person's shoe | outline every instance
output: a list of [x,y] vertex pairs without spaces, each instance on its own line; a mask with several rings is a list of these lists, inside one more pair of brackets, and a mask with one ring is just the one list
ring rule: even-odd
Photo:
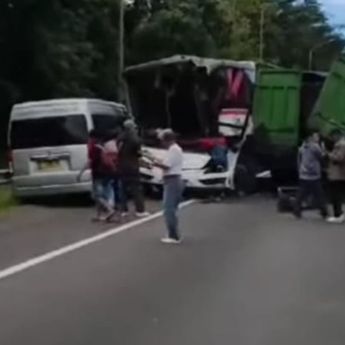
[[129,216],[129,212],[122,212],[121,214],[121,218],[122,216],[124,218]]
[[182,240],[179,240],[167,237],[168,238],[163,238],[161,239],[161,243],[166,244],[170,244],[177,245],[182,243]]
[[114,213],[105,220],[105,222],[110,223],[120,223],[122,219],[120,215],[115,211],[114,212]]
[[116,214],[116,211],[112,210],[112,211],[107,212],[107,214],[106,214],[103,216],[102,216],[101,220],[105,222],[110,222]]
[[298,210],[294,210],[293,213],[294,217],[297,219],[301,219],[302,217],[302,213],[299,211]]
[[335,224],[341,224],[345,222],[345,214],[340,215],[342,216],[336,217],[329,217],[327,220],[328,223]]
[[150,214],[149,212],[137,212],[136,215],[136,217],[141,218],[145,218],[151,215]]

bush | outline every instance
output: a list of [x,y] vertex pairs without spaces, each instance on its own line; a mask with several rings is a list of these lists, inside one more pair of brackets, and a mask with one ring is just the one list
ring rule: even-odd
[[11,187],[6,185],[4,186],[0,186],[0,213],[3,211],[5,211],[12,207],[16,205],[16,201],[12,193]]

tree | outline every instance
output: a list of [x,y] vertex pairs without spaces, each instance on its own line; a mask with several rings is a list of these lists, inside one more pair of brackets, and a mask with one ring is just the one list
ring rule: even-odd
[[178,54],[211,55],[215,54],[215,45],[207,30],[203,24],[202,17],[202,10],[196,1],[185,0],[167,2],[159,9],[155,8],[140,21],[131,38],[128,61],[133,62],[137,62],[165,57],[169,55]]
[[116,98],[115,78],[116,74],[117,46],[117,16],[118,2],[113,0],[75,0],[71,2],[60,0],[33,0],[19,1],[12,0],[11,5],[4,14],[7,30],[6,50],[9,54],[4,59],[10,62],[4,63],[7,72],[1,75],[10,74],[9,78],[20,91],[21,100],[59,97],[84,96],[98,96],[108,98]]
[[[326,70],[345,44],[344,38],[329,23],[317,0],[134,0],[128,4],[126,11],[126,63],[130,64],[177,54],[188,54],[237,59],[258,59],[260,42],[260,18],[263,11],[265,15],[264,27],[265,59],[276,64],[288,67],[306,68],[308,64],[308,52],[321,42],[328,43],[315,53],[315,67]],[[118,54],[118,16],[119,0],[1,0],[0,5],[0,91],[9,105],[16,101],[57,97],[88,96],[116,99],[116,82]]]
[[333,41],[327,48],[324,52],[319,51],[317,62],[314,67],[324,70],[327,69],[332,62],[341,51],[345,44],[344,38],[339,34],[329,24],[325,14],[321,9],[318,1],[314,0],[297,1],[289,0],[283,0],[278,3],[276,15],[272,17],[272,21],[271,25],[267,27],[266,33],[267,49],[267,56],[269,60],[276,61],[283,66],[289,67],[308,68],[308,56],[311,49],[321,42]]
[[[345,43],[343,38],[329,23],[317,0],[209,0],[136,0],[130,8],[129,15],[132,30],[129,32],[128,63],[139,62],[173,54],[190,52],[207,56],[214,56],[235,59],[259,59],[261,15],[264,12],[264,29],[265,59],[276,64],[288,67],[308,68],[308,53],[317,43],[332,40],[332,44],[319,52],[316,61],[316,66],[321,69],[327,69]],[[136,14],[134,22],[132,13]]]

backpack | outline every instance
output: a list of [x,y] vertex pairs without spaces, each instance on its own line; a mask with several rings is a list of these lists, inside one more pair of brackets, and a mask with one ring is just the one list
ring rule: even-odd
[[107,142],[102,145],[97,145],[97,146],[100,150],[101,153],[100,158],[100,163],[102,167],[102,170],[106,172],[112,173],[117,171],[118,161],[118,150],[116,142],[113,140]]

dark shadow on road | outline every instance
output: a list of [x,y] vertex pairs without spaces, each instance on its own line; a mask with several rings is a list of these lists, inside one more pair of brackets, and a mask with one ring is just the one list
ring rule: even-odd
[[89,194],[81,194],[79,195],[67,195],[43,197],[27,198],[21,201],[22,204],[28,205],[41,206],[53,208],[69,207],[70,208],[84,208],[82,207],[88,208],[93,205],[93,201]]

